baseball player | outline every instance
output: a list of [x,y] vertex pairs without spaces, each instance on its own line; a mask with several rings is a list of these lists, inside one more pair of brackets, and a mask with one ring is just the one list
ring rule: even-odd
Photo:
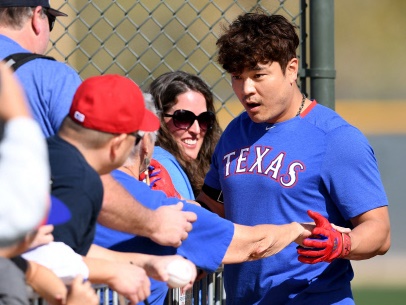
[[[350,259],[366,259],[386,253],[390,246],[390,227],[387,198],[382,183],[373,151],[364,135],[333,111],[304,96],[296,84],[299,66],[295,51],[300,41],[294,28],[283,16],[258,13],[248,13],[238,17],[218,39],[217,44],[219,50],[218,61],[231,76],[233,90],[246,111],[232,121],[225,130],[213,155],[211,168],[206,177],[202,192],[197,199],[221,215],[235,223],[252,226],[259,223],[282,224],[295,220],[301,222],[314,220],[317,226],[313,231],[313,236],[304,241],[304,247],[289,246],[274,256],[257,261],[225,266],[225,286],[228,304],[354,304],[350,283],[353,276]],[[330,223],[353,228],[349,234],[339,233],[331,227]]]

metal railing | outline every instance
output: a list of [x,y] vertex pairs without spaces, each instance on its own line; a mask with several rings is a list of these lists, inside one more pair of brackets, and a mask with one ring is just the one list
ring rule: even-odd
[[[188,291],[185,295],[181,295],[180,289],[170,289],[167,298],[165,305],[225,305],[226,299],[223,283],[223,269],[221,266],[215,273],[209,274],[200,281],[195,283],[192,290]],[[125,298],[121,297],[117,292],[110,290],[108,286],[104,285],[95,285],[96,292],[100,299],[102,300],[101,305],[122,305],[127,304]],[[30,291],[30,305],[49,305],[46,301],[33,292],[29,287]]]

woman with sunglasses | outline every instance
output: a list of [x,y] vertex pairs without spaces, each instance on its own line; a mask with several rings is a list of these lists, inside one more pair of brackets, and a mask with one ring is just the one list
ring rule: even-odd
[[205,175],[209,168],[211,157],[221,133],[221,129],[215,115],[213,96],[209,87],[200,77],[183,71],[176,71],[163,74],[150,84],[149,91],[155,101],[155,105],[158,110],[161,123],[153,158],[163,165],[169,173],[177,191],[186,199],[193,199],[200,191],[203,184]]

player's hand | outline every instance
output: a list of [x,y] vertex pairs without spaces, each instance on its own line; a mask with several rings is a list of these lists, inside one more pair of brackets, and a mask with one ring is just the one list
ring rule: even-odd
[[70,287],[67,298],[66,305],[95,305],[99,304],[99,298],[96,293],[94,289],[89,281],[83,281],[83,277],[79,274],[73,281]]
[[351,241],[350,236],[346,233],[342,233],[333,228],[332,224],[327,219],[317,212],[308,211],[308,215],[315,221],[316,226],[312,231],[312,236],[302,241],[304,247],[300,246],[297,248],[298,260],[303,263],[314,264],[320,262],[331,262],[337,258],[342,258],[348,255],[351,249]]
[[182,211],[183,203],[179,202],[178,204],[174,205],[166,206],[162,206],[154,211],[154,219],[152,219],[154,231],[150,237],[153,241],[161,245],[179,247],[183,241],[188,237],[188,232],[192,231],[192,223],[197,220],[197,215],[195,213],[188,211]]
[[[154,190],[160,190],[166,193],[167,197],[176,197],[180,199],[181,197],[179,193],[176,190],[169,174],[165,167],[156,160],[152,158],[150,164],[148,168],[148,173],[150,180],[150,188]],[[145,173],[140,174],[140,180],[145,180]]]

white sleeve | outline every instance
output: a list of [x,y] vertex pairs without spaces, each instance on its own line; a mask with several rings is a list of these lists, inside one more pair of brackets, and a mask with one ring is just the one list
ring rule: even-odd
[[6,246],[11,244],[39,225],[44,218],[48,210],[49,205],[50,183],[50,174],[47,148],[45,139],[38,125],[33,119],[25,117],[21,117],[10,120],[5,124],[3,137],[0,144],[0,246]]
[[69,246],[62,242],[50,242],[49,244],[43,245],[22,254],[23,258],[30,261],[34,261],[41,265],[42,265],[53,271],[66,285],[70,285],[76,276],[80,274],[84,279],[88,279],[89,275],[89,269],[83,260],[82,256],[74,252]]

